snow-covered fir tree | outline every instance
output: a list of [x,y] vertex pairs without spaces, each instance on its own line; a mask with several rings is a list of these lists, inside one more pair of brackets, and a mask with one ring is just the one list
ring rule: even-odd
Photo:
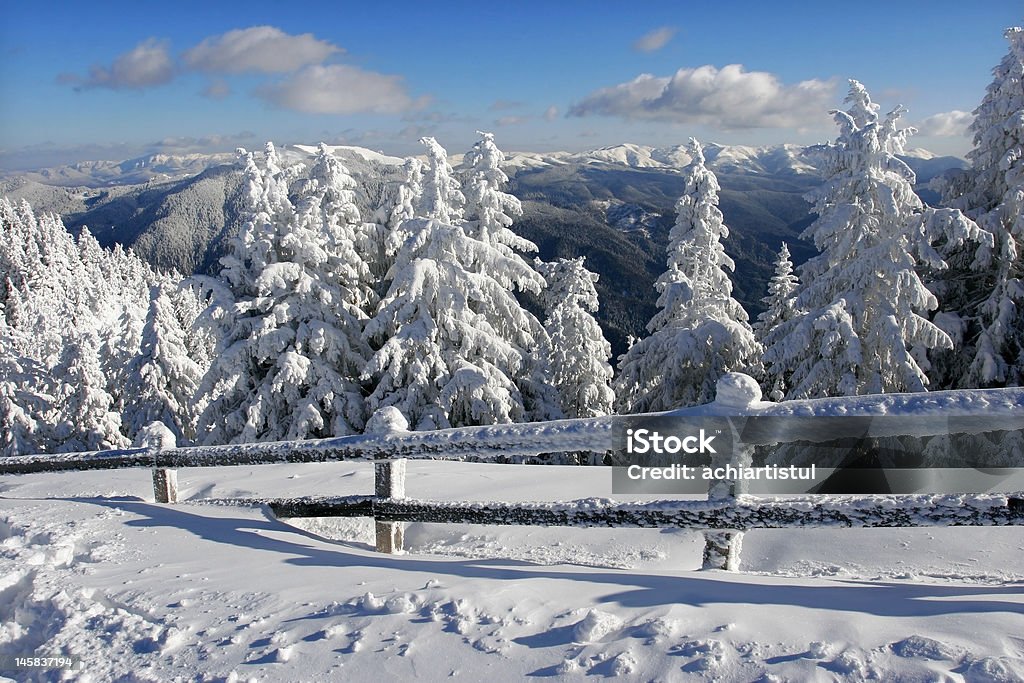
[[734,271],[734,262],[725,252],[721,240],[730,234],[718,207],[719,185],[713,172],[706,167],[702,146],[692,138],[688,150],[693,160],[683,172],[684,190],[676,205],[677,219],[669,238],[667,270],[656,282],[659,310],[647,325],[650,335],[634,344],[620,359],[621,372],[615,383],[619,412],[650,412],[706,403],[714,399],[716,380],[727,372],[752,370],[757,365],[760,349],[742,306],[731,296],[732,285],[727,271]]
[[94,331],[87,329],[75,333],[66,343],[59,363],[55,371],[64,381],[58,400],[54,437],[57,451],[66,452],[102,450],[129,446],[130,442],[121,431],[121,416],[114,409],[114,400],[108,391],[100,360],[100,340]]
[[[795,294],[799,280],[793,273],[793,265],[787,243],[783,242],[775,263],[775,272],[768,285],[768,295],[762,299],[764,309],[753,326],[755,337],[764,350],[765,356],[774,356],[778,353],[774,349],[775,344],[782,343],[783,339],[779,333],[782,325],[796,317]],[[775,401],[782,401],[786,393],[787,377],[784,368],[765,362],[762,371],[762,381],[766,396]]]
[[587,270],[582,257],[575,259],[561,259],[553,263],[534,262],[547,283],[542,297],[546,312],[544,327],[548,335],[545,357],[536,361],[543,367],[551,385],[557,389],[561,411],[565,417],[576,418],[594,417],[609,414],[612,410],[614,395],[610,383],[614,372],[610,364],[611,348],[593,314],[599,305],[595,284],[600,276]]
[[48,373],[31,359],[16,354],[11,343],[11,331],[0,316],[0,456],[19,455],[43,452],[50,446],[49,440],[50,430],[48,422],[51,418],[53,397],[43,393]]
[[352,202],[351,179],[323,145],[320,149],[310,177],[295,183],[298,192],[294,204],[288,193],[300,172],[294,167],[283,167],[274,147],[268,142],[262,170],[251,153],[244,158],[250,213],[228,256],[224,257],[222,275],[235,299],[229,312],[221,304],[219,313],[230,318],[230,330],[201,388],[210,397],[199,423],[208,444],[310,438],[350,434],[362,428],[365,419],[360,384],[354,379],[365,363],[366,351],[361,342],[361,307],[368,296],[363,284],[367,268],[351,245],[359,216]]
[[[143,393],[130,380],[130,370],[139,356],[151,286],[162,284],[178,302],[195,295],[177,287],[180,275],[157,272],[128,249],[118,246],[105,250],[86,228],[75,238],[67,231],[58,215],[35,213],[26,201],[16,206],[0,199],[0,268],[3,323],[0,330],[0,383],[6,383],[4,418],[17,433],[19,445],[7,444],[8,449],[41,451],[86,449],[125,444],[129,420],[120,420],[122,414],[133,416],[142,408],[135,401]],[[197,350],[210,342],[207,333],[189,335]],[[33,420],[39,429],[28,429]]]
[[[496,248],[499,252],[528,266],[521,254],[536,252],[538,247],[532,242],[520,236],[511,229],[515,219],[522,215],[522,206],[518,198],[504,191],[509,179],[501,169],[506,155],[496,146],[493,133],[477,131],[481,138],[464,157],[462,174],[465,181],[466,204],[464,229],[472,236]],[[534,332],[534,351],[525,356],[524,365],[514,379],[521,392],[527,419],[531,421],[544,421],[563,417],[556,389],[550,383],[546,366],[548,354],[543,351],[552,347],[544,327],[537,326]]]
[[945,265],[931,244],[940,239],[951,242],[979,236],[977,227],[956,211],[926,209],[913,190],[914,174],[896,155],[902,152],[905,139],[914,130],[896,128],[904,109],[898,106],[884,120],[878,116],[879,109],[859,82],[851,80],[847,101],[850,110],[833,112],[841,134],[825,151],[827,180],[822,187],[808,194],[818,218],[803,234],[812,239],[821,253],[803,266],[795,304],[805,312],[778,328],[781,338],[764,358],[775,373],[789,374],[787,398],[797,398],[924,390],[927,384],[925,351],[953,347],[950,337],[924,316],[937,307],[937,301],[918,275],[919,266],[939,270]]
[[[402,169],[401,181],[395,187],[392,203],[387,206],[385,222],[388,228],[393,230],[406,220],[416,217],[416,207],[423,194],[423,162],[418,159],[410,157],[405,159]],[[397,251],[397,247],[401,245],[400,241],[393,251]]]
[[939,181],[946,205],[962,210],[995,238],[993,248],[967,244],[949,250],[950,269],[939,277],[935,287],[942,300],[942,312],[935,320],[963,343],[961,348],[936,360],[944,387],[981,387],[1021,385],[1024,381],[1024,174],[1024,28],[1016,27],[1004,32],[1011,48],[993,72],[993,78],[971,124],[974,147],[967,155],[971,167]]
[[426,147],[427,165],[422,171],[422,190],[415,205],[415,215],[422,218],[435,219],[444,224],[456,225],[463,219],[465,199],[453,169],[448,161],[446,150],[432,137],[424,137],[419,140]]
[[389,167],[384,170],[385,181],[380,204],[374,212],[375,236],[370,250],[374,256],[369,261],[376,286],[375,290],[379,297],[386,293],[386,280],[397,253],[409,235],[402,228],[402,224],[407,220],[414,218],[423,193],[423,161],[411,157],[406,159],[400,168]]
[[510,230],[515,218],[522,216],[522,206],[518,198],[504,191],[509,179],[500,167],[506,158],[494,141],[494,134],[486,132],[477,132],[482,137],[465,157],[465,188],[467,228],[474,237],[489,244],[495,244],[506,253],[536,251],[536,246]]
[[515,381],[544,328],[515,298],[514,290],[539,292],[545,282],[528,263],[506,246],[487,243],[469,236],[461,223],[463,197],[443,149],[432,139],[427,139],[428,169],[423,173],[424,199],[416,208],[419,217],[402,221],[401,228],[407,235],[388,276],[389,288],[367,330],[367,337],[377,350],[366,367],[364,378],[375,386],[367,401],[370,413],[389,405],[399,409],[414,429],[423,430],[462,425],[510,422],[524,419],[523,396]]
[[202,367],[190,356],[186,342],[186,334],[175,312],[173,303],[161,285],[152,287],[150,306],[141,336],[140,350],[127,367],[125,393],[131,400],[126,402],[122,414],[125,430],[129,439],[134,442],[138,433],[153,421],[161,422],[174,434],[177,444],[182,445],[194,439],[196,416],[192,409],[202,374]]

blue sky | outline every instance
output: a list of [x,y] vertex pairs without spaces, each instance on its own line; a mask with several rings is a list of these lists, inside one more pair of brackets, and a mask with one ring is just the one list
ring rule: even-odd
[[826,111],[841,105],[848,77],[862,81],[885,110],[901,102],[910,110],[904,121],[923,131],[910,143],[944,153],[965,154],[971,143],[964,130],[1006,48],[1002,29],[1024,21],[1020,0],[863,2],[856,3],[672,2],[601,3],[590,1],[487,3],[314,2],[30,3],[3,0],[0,48],[0,168],[13,169],[90,159],[125,159],[142,153],[226,150],[273,141],[357,144],[395,154],[419,153],[418,137],[434,134],[453,154],[470,146],[478,129],[493,131],[504,150],[579,150],[626,142],[657,145],[678,144],[694,134],[703,140],[733,144],[814,143],[835,137]]

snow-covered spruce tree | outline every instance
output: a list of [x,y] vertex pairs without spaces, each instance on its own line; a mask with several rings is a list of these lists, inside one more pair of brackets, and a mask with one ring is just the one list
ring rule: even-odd
[[0,201],[0,273],[9,283],[5,289],[0,292],[0,307],[7,308],[7,295],[12,289],[16,291],[20,286],[24,286],[27,272],[29,268],[27,260],[25,228],[15,208],[5,196]]
[[239,235],[231,243],[222,273],[235,299],[230,311],[231,327],[201,388],[210,397],[199,423],[208,444],[341,436],[360,430],[364,422],[361,387],[354,378],[366,362],[360,334],[359,307],[365,294],[357,277],[366,271],[352,248],[352,228],[359,215],[351,201],[351,182],[342,166],[321,146],[311,177],[297,183],[298,195],[294,204],[289,197],[290,186],[298,174],[294,167],[282,168],[274,147],[268,142],[263,171],[250,153],[244,158],[250,213]]
[[423,192],[423,162],[415,158],[406,158],[401,168],[387,167],[383,172],[383,188],[380,198],[380,202],[373,214],[375,232],[371,250],[372,258],[368,259],[378,296],[383,296],[386,292],[386,278],[398,251],[409,235],[401,227],[404,221],[414,218]]
[[525,289],[538,293],[544,283],[538,274],[520,259],[508,257],[493,247],[468,236],[461,226],[451,226],[432,219],[418,218],[404,222],[411,235],[398,254],[389,278],[391,285],[375,317],[367,325],[367,336],[377,349],[363,375],[376,386],[367,401],[371,413],[384,406],[396,406],[416,430],[425,430],[465,425],[521,421],[524,410],[521,395],[513,379],[521,369],[525,354],[534,344],[539,322],[516,301],[512,289]]
[[134,441],[139,432],[152,422],[159,421],[172,431],[177,442],[182,445],[195,439],[195,416],[192,409],[203,369],[190,356],[185,340],[186,334],[175,313],[173,304],[162,286],[154,286],[151,291],[151,300],[141,337],[140,349],[127,368],[124,394],[128,397],[121,414],[129,440]]
[[[168,276],[159,274],[130,250],[126,250],[117,245],[114,249],[102,252],[99,257],[99,274],[107,283],[107,301],[100,326],[102,340],[101,355],[104,372],[108,379],[108,390],[114,400],[115,407],[123,416],[132,410],[132,405],[136,397],[128,389],[130,382],[129,369],[137,357],[143,341],[143,331],[150,305],[150,288],[160,281],[168,281]],[[124,419],[122,424],[126,425],[131,421]]]
[[129,446],[130,442],[121,432],[121,417],[114,409],[113,399],[107,391],[107,381],[103,374],[99,356],[100,342],[95,331],[84,329],[68,339],[55,372],[64,382],[60,390],[54,435],[58,452],[95,451]]
[[[40,425],[31,412],[23,407],[24,401],[15,379],[11,379],[21,373],[11,373],[6,368],[0,371],[0,455],[5,456],[30,454],[38,451]],[[14,364],[13,358],[0,359],[0,365]]]
[[545,282],[531,266],[511,250],[470,237],[460,222],[454,225],[443,221],[461,221],[463,197],[458,183],[452,175],[445,151],[432,138],[424,138],[430,164],[423,174],[423,202],[414,202],[418,218],[402,220],[400,228],[407,236],[387,277],[390,286],[366,332],[376,351],[367,366],[363,377],[375,386],[367,401],[370,413],[389,405],[399,409],[415,430],[424,430],[463,425],[500,423],[523,420],[525,412],[522,395],[515,382],[543,329],[534,316],[521,307],[512,290],[540,291]]
[[615,397],[610,385],[613,373],[610,363],[611,347],[592,313],[597,312],[599,304],[595,284],[600,276],[587,270],[584,265],[584,257],[574,259],[561,259],[553,263],[534,262],[547,283],[542,298],[546,312],[544,327],[548,337],[547,352],[541,361],[551,386],[557,389],[561,411],[565,417],[574,418],[594,417],[609,414]]
[[[783,341],[780,332],[781,326],[796,317],[797,311],[794,299],[799,280],[793,273],[793,265],[787,243],[783,242],[775,264],[775,273],[768,285],[768,295],[762,299],[766,309],[759,315],[753,326],[755,337],[764,350],[764,355],[774,357],[778,354],[774,347]],[[765,393],[771,400],[780,401],[785,397],[788,378],[783,368],[766,361],[763,365],[762,374],[762,382]]]
[[[325,269],[338,288],[339,303],[350,316],[357,320],[365,318],[367,312],[375,308],[377,301],[371,269],[358,245],[365,244],[364,230],[369,228],[362,222],[355,200],[356,183],[339,160],[332,155],[327,146],[321,142],[307,181],[300,184],[300,199],[296,207],[301,230],[293,232],[283,240],[285,248],[297,252],[301,247],[302,230],[325,234]],[[353,329],[360,330],[359,326],[354,324]]]
[[[537,246],[514,232],[511,227],[515,219],[522,215],[522,207],[518,198],[504,191],[509,179],[500,168],[506,157],[495,143],[493,133],[477,131],[481,138],[464,157],[463,170],[466,220],[463,227],[470,235],[529,267],[520,254],[536,252]],[[545,421],[564,417],[556,389],[551,383],[547,366],[552,344],[544,328],[537,326],[533,333],[535,342],[532,351],[525,356],[524,365],[514,379],[520,390],[526,412],[525,419],[532,421]]]
[[701,145],[691,137],[688,150],[693,160],[683,173],[684,191],[676,205],[677,219],[671,231],[666,271],[656,282],[659,310],[647,325],[650,335],[634,344],[620,359],[621,372],[615,384],[619,412],[651,412],[705,403],[714,399],[716,382],[723,374],[733,371],[751,371],[756,367],[761,351],[741,304],[731,297],[732,285],[727,272],[734,269],[734,262],[725,252],[721,240],[730,234],[718,207],[719,185],[713,172],[706,167]]
[[456,225],[463,219],[465,199],[453,170],[447,159],[447,151],[432,137],[424,137],[419,140],[426,147],[427,165],[422,172],[422,191],[415,205],[415,216],[436,220],[443,224]]
[[1011,48],[993,72],[994,76],[972,122],[974,148],[967,155],[971,167],[938,181],[945,203],[964,212],[994,236],[993,249],[970,244],[949,250],[950,269],[941,275],[935,285],[943,307],[935,321],[963,343],[961,348],[936,360],[944,387],[992,387],[1024,384],[1024,165],[1024,28],[1016,27],[1004,32]]
[[[423,163],[418,159],[412,157],[405,159],[402,169],[401,181],[397,183],[391,196],[392,201],[385,208],[384,222],[389,229],[393,230],[399,227],[401,223],[416,216],[416,208],[423,194]],[[401,242],[399,241],[392,251],[396,251]]]
[[827,181],[807,196],[819,218],[805,231],[821,253],[803,266],[795,304],[805,312],[778,328],[781,338],[764,358],[776,373],[790,373],[787,398],[799,398],[924,390],[927,384],[925,350],[953,347],[949,336],[923,316],[938,304],[917,273],[919,266],[939,270],[945,265],[931,244],[940,239],[950,243],[978,237],[978,228],[958,211],[926,209],[913,191],[914,173],[895,156],[902,151],[906,137],[914,131],[895,127],[904,109],[898,106],[883,121],[863,85],[851,79],[847,112],[833,111],[841,135],[825,150]]
[[503,191],[510,179],[499,167],[506,157],[496,145],[492,133],[478,132],[481,138],[465,157],[465,186],[467,228],[471,235],[484,242],[494,244],[507,253],[514,251],[537,251],[536,245],[519,236],[509,229],[515,218],[522,215],[522,206],[518,198]]
[[202,368],[201,376],[205,375],[211,364],[215,354],[217,342],[217,330],[203,314],[211,304],[211,298],[202,291],[200,283],[194,278],[190,277],[183,279],[175,278],[162,283],[171,301],[178,324],[185,333],[185,340],[188,356]]
[[5,316],[0,311],[0,456],[45,452],[49,445],[51,411],[53,399],[47,392],[50,383],[48,370],[31,359],[20,355],[15,351],[13,340],[14,331],[6,324]]

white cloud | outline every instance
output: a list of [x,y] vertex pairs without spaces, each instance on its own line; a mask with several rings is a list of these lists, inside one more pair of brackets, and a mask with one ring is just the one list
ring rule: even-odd
[[658,77],[645,73],[631,81],[595,91],[568,111],[573,116],[602,115],[633,119],[705,125],[725,130],[770,127],[797,127],[827,125],[828,113],[834,98],[835,82],[812,79],[789,85],[782,84],[776,75],[767,72],[745,71],[742,65],[732,64],[719,69],[711,65],[681,69],[669,77]]
[[214,134],[201,137],[183,136],[165,138],[147,145],[147,151],[174,154],[181,154],[197,152],[206,153],[217,151],[229,151],[237,148],[240,143],[247,143],[255,139],[256,135],[250,131],[242,131],[237,133],[225,134]]
[[502,99],[498,99],[490,105],[489,109],[492,111],[504,111],[518,109],[523,107],[524,103],[520,101]]
[[207,86],[202,90],[201,94],[206,97],[217,100],[225,99],[227,97],[231,94],[231,89],[227,82],[222,79],[216,79],[207,84]]
[[968,128],[974,119],[974,115],[968,112],[957,110],[946,112],[938,113],[923,119],[917,127],[920,135],[926,136],[947,137],[965,136],[969,133]]
[[266,100],[283,108],[314,114],[349,114],[362,112],[397,113],[425,105],[423,98],[414,101],[408,93],[401,77],[368,71],[347,65],[307,66],[280,83],[265,86],[257,90],[256,94]]
[[664,26],[651,31],[643,36],[633,43],[633,49],[637,51],[646,52],[653,52],[661,49],[674,37],[677,31],[676,27]]
[[494,122],[495,125],[501,127],[517,125],[523,124],[530,119],[526,116],[511,115],[498,118]]
[[186,65],[192,69],[206,72],[225,73],[259,72],[264,73],[287,73],[311,64],[319,64],[332,55],[344,51],[329,42],[317,39],[312,34],[290,35],[273,26],[257,26],[244,29],[236,29],[223,34],[206,38],[199,44],[183,53],[182,57]]
[[83,77],[73,74],[61,74],[58,78],[59,82],[75,85],[78,89],[97,88],[122,89],[137,89],[164,84],[174,79],[176,69],[168,50],[168,45],[166,41],[151,38],[144,41],[128,52],[117,57],[110,67],[95,65],[91,67],[88,77]]
[[559,112],[559,108],[553,105],[548,107],[545,111],[543,115],[544,120],[549,121],[553,121],[558,118]]

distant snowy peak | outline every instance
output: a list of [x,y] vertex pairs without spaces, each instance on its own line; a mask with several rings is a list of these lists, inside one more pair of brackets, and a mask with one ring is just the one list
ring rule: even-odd
[[126,160],[116,165],[122,175],[144,172],[171,177],[193,175],[215,165],[227,163],[233,163],[237,156],[233,153],[202,154],[196,153],[176,155],[172,154],[157,153]]
[[[55,186],[99,188],[178,180],[195,176],[211,168],[238,164],[238,155],[234,152],[186,153],[181,154],[153,153],[121,161],[100,160],[79,162],[68,165],[0,175],[10,178],[18,177],[45,185]],[[370,166],[390,166],[403,164],[403,159],[360,147],[340,146],[328,146],[338,158],[359,168]],[[279,151],[285,159],[295,162],[309,162],[317,150],[317,145],[290,145],[281,147]]]
[[[343,161],[355,159],[366,162],[372,162],[388,166],[404,164],[404,158],[392,156],[365,148],[356,146],[336,145],[326,145],[332,154]],[[291,147],[296,150],[310,156],[314,155],[318,149],[318,145],[306,145],[298,144]]]
[[[611,165],[642,169],[681,169],[692,161],[684,146],[656,147],[626,143],[578,153],[561,152],[545,153],[522,152],[509,154],[505,164],[507,168],[519,170],[569,164],[586,165]],[[816,174],[817,170],[812,160],[803,157],[805,147],[789,144],[761,147],[709,143],[704,149],[709,167],[717,171],[726,172],[776,175],[797,174]]]
[[[186,179],[214,167],[238,164],[236,152],[215,153],[153,153],[122,161],[86,161],[64,166],[0,175],[8,179],[19,178],[50,186],[99,188]],[[507,152],[504,168],[510,173],[559,166],[613,166],[640,169],[680,170],[691,162],[684,145],[658,147],[625,143],[582,152]],[[704,148],[707,164],[714,172],[781,176],[792,175],[818,175],[817,165],[821,161],[814,152],[818,148],[787,144],[762,147],[708,143]],[[400,166],[405,159],[358,146],[328,145],[329,149],[355,173],[388,167]],[[967,163],[955,157],[938,156],[927,150],[915,148],[901,156],[919,176],[919,182],[924,182],[947,169],[964,167]],[[318,148],[313,144],[279,145],[278,151],[286,161],[309,163]],[[460,168],[463,154],[451,154],[448,159],[454,167]]]
[[636,168],[663,167],[668,165],[652,157],[655,148],[627,143],[619,145],[610,146],[576,155],[576,160],[585,163],[604,163],[624,165]]
[[101,160],[79,162],[68,165],[7,175],[22,177],[27,180],[53,186],[98,188],[107,186],[141,184],[149,182],[182,179],[194,176],[214,166],[234,163],[237,156],[233,153],[221,153],[205,154],[201,153],[177,154],[154,153],[120,161]]

